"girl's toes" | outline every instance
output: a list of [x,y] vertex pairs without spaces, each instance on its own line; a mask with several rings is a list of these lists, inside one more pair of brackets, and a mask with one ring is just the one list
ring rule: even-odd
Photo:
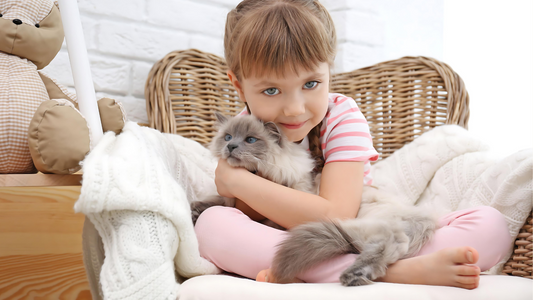
[[472,265],[461,265],[453,267],[455,268],[455,272],[457,275],[468,276],[479,276],[480,272],[480,268],[478,266]]
[[261,282],[267,282],[268,277],[269,269],[266,269],[259,272],[256,277],[256,281]]
[[464,247],[467,249],[467,253],[466,255],[468,259],[469,263],[473,264],[477,262],[479,258],[479,254],[476,249],[466,246],[468,247]]
[[477,262],[479,258],[479,254],[478,253],[474,248],[467,246],[463,247],[460,247],[452,249],[450,253],[451,254],[451,258],[453,262],[458,263],[473,264]]
[[457,276],[456,278],[456,282],[460,284],[460,285],[467,286],[475,285],[479,283],[479,276]]
[[279,283],[303,283],[305,282],[297,278],[294,278],[293,280],[286,282],[278,282],[274,276],[273,275],[271,269],[266,269],[259,272],[256,277],[256,281],[260,282]]
[[480,285],[477,283],[475,284],[462,285],[459,287],[466,289],[474,289],[478,287]]

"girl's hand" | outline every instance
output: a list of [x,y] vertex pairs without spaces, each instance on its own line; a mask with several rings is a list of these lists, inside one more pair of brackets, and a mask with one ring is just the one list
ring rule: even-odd
[[231,191],[234,184],[235,180],[242,176],[246,176],[246,173],[250,173],[244,168],[236,168],[229,165],[225,159],[219,159],[217,167],[215,171],[215,182],[217,189],[218,194],[224,197],[232,198],[236,198]]

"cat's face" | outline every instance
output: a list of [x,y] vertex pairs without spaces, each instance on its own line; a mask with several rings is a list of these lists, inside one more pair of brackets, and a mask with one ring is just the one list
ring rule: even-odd
[[280,147],[282,142],[282,137],[280,131],[273,122],[264,123],[255,117],[250,115],[242,116],[229,119],[216,112],[219,130],[217,134],[213,139],[210,145],[210,149],[214,156],[226,159],[231,166],[238,167],[244,167],[251,171],[256,171],[259,164],[266,159],[266,155],[275,147]]

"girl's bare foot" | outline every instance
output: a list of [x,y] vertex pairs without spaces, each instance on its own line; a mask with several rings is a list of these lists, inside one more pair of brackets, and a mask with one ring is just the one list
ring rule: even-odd
[[478,287],[480,270],[478,266],[472,265],[479,259],[479,254],[474,248],[465,246],[466,247],[448,248],[429,254],[401,260],[389,266],[385,276],[377,280],[394,283],[403,283],[433,285],[450,286],[471,289]]
[[[261,282],[278,283],[272,274],[271,269],[267,269],[260,271],[256,277],[256,281]],[[285,282],[288,283],[303,283],[303,281],[296,278],[294,280],[290,282]]]
[[[381,281],[393,283],[401,283],[431,285],[451,286],[469,289],[475,289],[479,284],[480,268],[472,264],[478,261],[479,256],[478,252],[473,248],[469,247],[460,247],[456,248],[448,248],[426,255],[401,260],[389,266],[386,275],[375,281]],[[258,273],[255,281],[277,283],[269,268]],[[296,278],[293,283],[300,282],[304,282]]]

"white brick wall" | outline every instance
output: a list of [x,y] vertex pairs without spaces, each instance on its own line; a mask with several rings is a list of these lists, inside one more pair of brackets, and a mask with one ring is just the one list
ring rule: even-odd
[[[147,123],[146,106],[144,98],[144,84],[152,65],[172,50],[195,48],[223,56],[223,32],[227,12],[238,4],[241,0],[78,0],[95,89],[98,97],[107,96],[121,101],[125,106],[129,119],[133,121]],[[384,19],[383,16],[390,16],[392,12],[388,8],[394,0],[321,0],[334,19],[338,35],[338,51],[333,72],[344,72],[376,63],[383,60],[398,57],[387,57],[387,49],[396,46],[387,44],[386,35],[390,28],[399,27],[390,18]],[[73,83],[66,45],[65,43],[58,55],[44,71],[72,90]],[[427,7],[434,3],[442,5],[442,0],[416,0],[425,2]],[[405,4],[406,9],[417,9],[414,5]],[[409,53],[416,56],[424,53]],[[434,31],[426,34],[435,35]],[[442,23],[442,18],[436,21]]]
[[[334,22],[337,33],[338,45],[337,56],[335,62],[334,72],[344,72],[353,70],[364,66],[371,65],[380,61],[382,57],[383,33],[384,35],[383,23],[380,18],[378,13],[363,5],[359,8],[354,4],[361,1],[350,1],[346,0],[347,7],[329,10]],[[337,1],[330,0],[335,5]]]

